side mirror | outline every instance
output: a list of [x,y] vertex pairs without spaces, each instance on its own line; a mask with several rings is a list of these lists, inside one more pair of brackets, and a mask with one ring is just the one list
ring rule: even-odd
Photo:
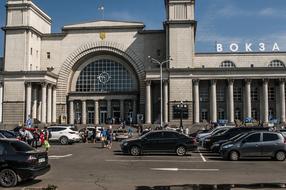
[[244,140],[246,139],[242,140],[242,144],[246,143],[246,140]]

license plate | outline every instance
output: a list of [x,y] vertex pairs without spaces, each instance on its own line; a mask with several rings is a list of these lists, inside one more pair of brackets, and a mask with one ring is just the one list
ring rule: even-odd
[[38,161],[40,162],[38,163],[42,163],[46,161],[45,158],[40,158]]

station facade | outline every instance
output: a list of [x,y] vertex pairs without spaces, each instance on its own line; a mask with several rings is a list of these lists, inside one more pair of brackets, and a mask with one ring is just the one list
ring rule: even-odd
[[[144,24],[140,22],[100,20],[63,26],[61,33],[51,33],[51,18],[40,8],[30,0],[8,0],[6,8],[7,14],[6,25],[1,28],[5,31],[4,58],[0,59],[2,71],[0,75],[0,119],[3,125],[10,126],[25,122],[29,118],[44,124],[60,123],[79,124],[99,124],[109,122],[119,123],[123,121],[134,123],[140,122],[148,124],[160,122],[160,101],[163,105],[162,115],[164,123],[178,125],[181,117],[186,126],[204,122],[217,122],[222,119],[230,123],[247,118],[253,118],[266,124],[274,118],[281,123],[285,123],[285,105],[286,53],[282,52],[215,53],[195,53],[195,46],[196,28],[198,24],[195,20],[195,0],[165,0],[166,16],[163,30],[146,30]],[[163,86],[162,100],[160,94],[160,70],[158,64],[150,61],[149,56],[162,62],[172,57],[170,61],[163,65]]]

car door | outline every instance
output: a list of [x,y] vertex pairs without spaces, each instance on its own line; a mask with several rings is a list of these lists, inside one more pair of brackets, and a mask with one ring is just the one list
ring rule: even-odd
[[255,134],[251,134],[242,140],[239,148],[241,156],[242,157],[258,157],[262,155],[261,142],[261,133],[253,133]]
[[166,131],[162,133],[162,138],[159,139],[158,144],[159,147],[162,152],[174,152],[176,148],[178,137],[175,132],[170,131]]
[[262,147],[262,156],[269,157],[273,156],[276,151],[281,147],[278,146],[282,143],[280,143],[280,139],[278,135],[279,134],[269,133],[265,132],[264,134],[263,132],[263,137],[261,145]]
[[161,149],[160,146],[159,142],[162,137],[162,133],[164,132],[159,132],[160,131],[156,132],[152,132],[147,134],[142,140],[142,150],[145,152],[157,152]]

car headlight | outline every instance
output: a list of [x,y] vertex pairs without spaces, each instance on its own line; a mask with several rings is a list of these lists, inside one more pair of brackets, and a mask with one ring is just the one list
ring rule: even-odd
[[231,144],[227,144],[229,145],[224,145],[223,148],[226,149],[231,147],[235,145]]
[[129,143],[125,142],[124,141],[123,146],[127,146],[128,144]]

